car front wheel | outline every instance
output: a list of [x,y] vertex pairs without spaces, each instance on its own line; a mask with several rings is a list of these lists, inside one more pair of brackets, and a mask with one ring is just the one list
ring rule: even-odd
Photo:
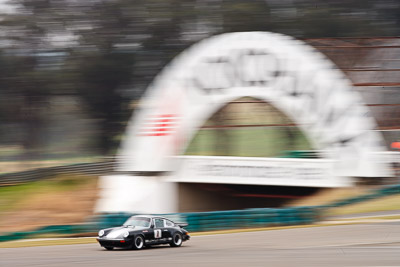
[[133,241],[132,248],[138,250],[143,248],[144,246],[144,240],[143,236],[139,235],[135,237]]
[[177,247],[181,246],[182,242],[183,242],[182,237],[183,236],[179,233],[175,233],[172,238],[172,242],[169,244],[173,247]]

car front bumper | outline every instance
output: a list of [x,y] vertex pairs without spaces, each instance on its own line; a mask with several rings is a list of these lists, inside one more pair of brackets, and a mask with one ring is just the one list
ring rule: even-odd
[[111,239],[101,238],[97,238],[97,240],[102,247],[121,247],[123,248],[130,247],[132,242],[130,241],[132,240],[118,239]]

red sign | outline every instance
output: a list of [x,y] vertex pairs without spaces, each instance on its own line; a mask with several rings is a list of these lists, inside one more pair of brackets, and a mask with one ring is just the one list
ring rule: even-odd
[[164,114],[156,116],[152,118],[146,119],[143,126],[140,131],[138,135],[145,136],[165,136],[170,135],[174,133],[177,127],[178,117],[174,114]]

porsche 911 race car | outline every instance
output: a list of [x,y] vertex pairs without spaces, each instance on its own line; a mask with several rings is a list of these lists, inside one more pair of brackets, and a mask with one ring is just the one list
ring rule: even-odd
[[97,240],[101,246],[108,250],[112,250],[115,247],[134,249],[141,249],[146,246],[165,244],[169,244],[173,247],[179,247],[185,241],[190,239],[189,232],[182,228],[188,225],[187,224],[179,223],[175,223],[168,219],[163,217],[146,215],[137,215],[129,218],[122,226],[100,230],[98,234]]

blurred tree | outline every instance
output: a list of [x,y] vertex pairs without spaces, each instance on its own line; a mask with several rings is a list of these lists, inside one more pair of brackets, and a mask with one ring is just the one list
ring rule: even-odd
[[120,141],[115,138],[122,134],[127,120],[131,114],[127,108],[128,100],[124,98],[121,89],[130,82],[132,75],[132,68],[134,61],[134,57],[132,54],[116,53],[108,53],[94,53],[86,56],[80,59],[81,87],[77,88],[77,92],[85,101],[89,107],[92,117],[98,120],[98,127],[97,146],[102,154],[106,155],[116,148]]
[[270,10],[267,1],[261,0],[246,1],[238,0],[224,0],[221,4],[222,28],[223,33],[224,32],[257,31],[269,31],[274,28],[270,19]]
[[76,92],[85,102],[92,118],[97,121],[98,127],[96,146],[101,154],[108,155],[120,141],[115,138],[122,134],[126,122],[130,114],[128,107],[129,101],[124,95],[123,89],[128,86],[131,81],[134,62],[134,54],[135,38],[132,23],[137,19],[131,6],[127,5],[121,1],[103,1],[94,4],[85,12],[85,16],[80,23],[80,29],[75,33],[79,35],[79,46],[74,52],[70,66],[76,74],[77,81]]
[[[58,26],[57,20],[51,25],[45,21],[52,21],[56,16],[50,16],[52,12],[50,1],[40,0],[34,1],[28,0],[12,2],[17,5],[16,13],[2,15],[0,26],[5,33],[3,39],[4,53],[2,59],[6,59],[7,65],[2,67],[1,88],[3,101],[7,103],[3,108],[8,117],[8,121],[20,124],[19,140],[26,152],[25,156],[31,158],[40,153],[45,134],[46,121],[49,117],[46,114],[49,97],[54,86],[53,71],[42,68],[41,60],[44,56],[46,50],[49,50],[48,39],[48,35],[51,30]],[[36,16],[33,14],[41,14]]]

